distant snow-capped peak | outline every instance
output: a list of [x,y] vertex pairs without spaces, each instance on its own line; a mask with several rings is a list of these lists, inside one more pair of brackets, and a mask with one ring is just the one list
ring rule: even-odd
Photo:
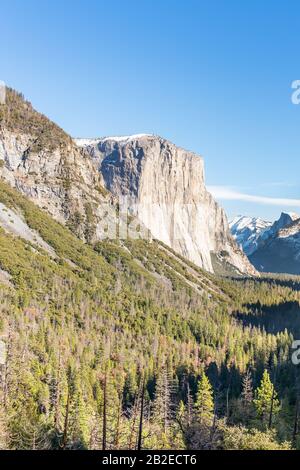
[[231,221],[229,225],[233,236],[236,241],[244,251],[247,256],[251,255],[257,248],[259,238],[272,226],[272,223],[259,218],[243,216],[237,216]]
[[236,217],[229,223],[231,231],[234,238],[243,250],[247,256],[252,255],[264,242],[272,237],[276,236],[284,229],[295,223],[300,217],[299,215],[293,212],[282,212],[280,218],[273,223],[264,220],[260,218],[241,216]]
[[236,217],[230,222],[230,228],[234,230],[242,230],[245,228],[247,228],[252,231],[256,231],[261,230],[273,224],[270,222],[264,221],[264,220],[260,218],[243,216],[240,215]]
[[272,227],[272,230],[274,234],[278,232],[280,229],[284,228],[300,218],[300,216],[297,214],[293,212],[282,212],[280,218],[275,222],[274,223]]

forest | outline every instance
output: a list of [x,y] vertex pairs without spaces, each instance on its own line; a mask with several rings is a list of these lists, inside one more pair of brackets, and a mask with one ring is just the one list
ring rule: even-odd
[[206,273],[157,241],[131,240],[122,242],[102,241],[90,245],[82,242],[67,228],[57,222],[19,193],[0,181],[0,203],[23,216],[24,221],[53,249],[51,254],[38,245],[0,229],[0,449],[299,449],[299,403],[300,391],[299,368],[291,360],[293,340],[299,339],[300,309],[300,278],[284,276],[268,276],[255,279],[222,277]]

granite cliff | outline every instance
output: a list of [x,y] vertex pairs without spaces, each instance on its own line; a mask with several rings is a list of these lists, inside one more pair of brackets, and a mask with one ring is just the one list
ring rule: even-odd
[[42,114],[38,113],[22,95],[8,88],[5,104],[0,105],[0,176],[63,224],[68,225],[76,235],[89,243],[105,238],[126,238],[129,232],[131,237],[155,238],[163,242],[182,256],[208,271],[235,274],[255,275],[256,271],[234,241],[230,233],[225,213],[205,188],[203,159],[197,155],[181,148],[160,137],[142,134],[126,137],[95,139],[73,139],[58,126]]
[[106,189],[121,201],[121,205],[126,204],[135,216],[149,229],[154,237],[160,240],[183,256],[209,271],[219,270],[221,266],[246,274],[255,274],[255,270],[232,238],[225,213],[206,189],[204,175],[204,161],[199,155],[183,149],[160,137],[146,134],[140,134],[132,136],[97,139],[75,139],[76,144],[90,154],[92,160],[98,167],[103,179]]

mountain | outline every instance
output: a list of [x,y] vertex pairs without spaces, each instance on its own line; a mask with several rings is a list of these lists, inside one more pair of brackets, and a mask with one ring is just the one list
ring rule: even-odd
[[119,199],[121,206],[125,204],[134,215],[148,227],[154,237],[173,249],[181,255],[208,271],[218,270],[225,267],[228,271],[256,275],[255,271],[233,240],[228,225],[227,219],[223,209],[219,206],[205,187],[203,159],[194,153],[178,147],[169,141],[158,136],[143,134],[122,137],[108,137],[100,139],[75,139],[76,144],[90,154],[92,160],[98,167],[103,179],[106,189]]
[[269,228],[272,226],[272,223],[263,220],[259,218],[242,216],[238,216],[229,223],[231,232],[238,245],[243,249],[244,253],[248,256],[252,254],[257,248],[259,239],[263,236],[262,235],[267,233]]
[[281,223],[276,224],[269,236],[249,258],[250,260],[259,271],[281,273],[300,274],[300,221],[299,217],[295,220],[291,221],[292,216],[289,223],[286,225],[282,225],[283,220],[289,221],[289,217],[281,217]]
[[294,213],[287,212],[283,212],[278,220],[272,224],[261,219],[240,216],[234,219],[230,224],[231,232],[236,241],[242,248],[258,271],[296,274],[300,274],[300,267],[299,222],[300,216]]
[[[117,238],[117,232],[122,239],[131,236],[158,239],[209,272],[216,268],[232,272],[254,275],[256,271],[234,242],[230,234],[225,214],[205,188],[203,161],[199,156],[179,148],[162,138],[142,134],[126,137],[75,141],[59,127],[42,114],[37,112],[23,96],[11,89],[7,89],[6,103],[0,106],[0,176],[62,223],[66,224],[83,240],[93,243],[104,238]],[[128,205],[124,212],[124,196]]]
[[274,223],[271,227],[269,231],[269,236],[271,236],[276,235],[278,231],[288,226],[300,218],[298,214],[291,212],[282,212],[280,218],[276,221]]
[[[78,148],[60,128],[35,111],[16,92],[9,92],[9,100],[15,104],[0,108],[1,139],[0,224],[0,449],[36,450],[63,449],[117,450],[154,449],[286,449],[295,446],[292,433],[294,418],[297,414],[297,385],[295,381],[295,367],[291,360],[291,344],[299,329],[299,280],[292,278],[226,278],[207,272],[159,240],[134,237],[103,239],[100,232],[101,214],[107,225],[108,217],[100,211],[103,204],[110,217],[115,211],[121,218],[118,193],[112,194],[114,186],[139,201],[141,180],[147,184],[140,168],[151,164],[144,155],[130,173],[126,167],[117,169],[113,154],[111,164],[106,160],[103,171],[99,172],[99,161],[83,148]],[[158,178],[164,177],[175,186],[169,189],[169,197],[172,202],[184,175],[188,186],[187,197],[193,201],[194,193],[189,187],[194,179],[184,171],[171,178],[175,163],[168,167],[179,151],[173,144],[163,141],[169,153],[161,153],[163,170],[158,167]],[[276,376],[276,392],[267,398],[268,410],[273,403],[273,414],[281,413],[272,423],[272,432],[265,431],[270,418],[261,414],[266,398],[245,404],[245,389],[251,399],[253,391],[271,387],[270,363]],[[200,186],[204,208],[222,212],[206,192],[203,181]],[[207,398],[204,423],[199,400],[202,391]],[[195,163],[194,158],[181,158],[175,169]],[[227,254],[215,255],[215,263],[224,268],[222,260]],[[220,247],[225,247],[227,234],[219,232]],[[147,151],[150,137],[138,136]],[[146,173],[151,188],[154,168]],[[158,188],[167,190],[166,182],[157,181]],[[210,230],[214,234],[216,220],[212,217]],[[163,145],[160,138],[154,138],[153,146]],[[277,405],[278,401],[286,403],[282,413]],[[295,228],[289,225],[289,237]],[[288,386],[290,399],[285,400]]]
[[109,207],[112,202],[111,197],[104,188],[101,176],[98,172],[88,154],[78,148],[70,137],[60,128],[46,117],[34,110],[30,103],[24,100],[23,96],[11,89],[7,89],[6,98],[6,103],[0,107],[0,176],[36,203],[59,221],[68,224],[83,239],[87,241],[94,241],[100,238],[103,233],[103,225],[99,223],[103,215],[103,204]]

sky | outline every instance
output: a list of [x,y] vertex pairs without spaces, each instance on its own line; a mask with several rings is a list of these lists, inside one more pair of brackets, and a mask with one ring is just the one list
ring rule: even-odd
[[273,0],[183,0],[67,0],[61,1],[1,0],[0,9],[0,80],[24,94],[38,110],[50,117],[74,137],[91,137],[145,133],[158,134],[183,147],[202,155],[205,162],[207,186],[226,210],[229,218],[240,214],[274,220],[284,211],[300,212],[300,105],[292,103],[292,83],[300,78],[299,46],[300,42],[300,2]]

